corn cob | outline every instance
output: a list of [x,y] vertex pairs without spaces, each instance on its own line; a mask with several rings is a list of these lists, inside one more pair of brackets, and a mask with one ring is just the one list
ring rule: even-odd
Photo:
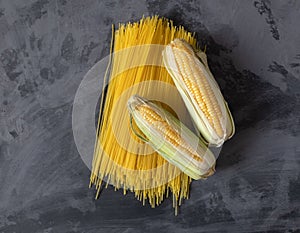
[[182,171],[193,179],[197,179],[204,178],[213,174],[214,170],[215,159],[214,156],[204,143],[177,119],[164,109],[153,103],[139,96],[135,95],[128,100],[128,109],[139,129],[146,136],[140,136],[140,138],[144,138],[156,151],[168,161],[179,168]]
[[187,107],[196,127],[207,142],[208,143],[215,146],[220,146],[233,135],[235,130],[232,116],[229,110],[228,106],[223,97],[219,87],[208,67],[205,53],[201,52],[196,54],[191,46],[183,40],[179,39],[176,39],[167,45],[163,53],[163,58],[164,64],[171,76]]

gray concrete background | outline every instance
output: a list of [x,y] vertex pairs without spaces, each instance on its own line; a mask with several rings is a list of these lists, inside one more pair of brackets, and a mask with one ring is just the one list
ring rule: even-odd
[[[300,129],[300,78],[300,1],[269,1],[265,0],[247,1],[144,1],[98,1],[36,0],[32,1],[10,0],[0,0],[0,232],[238,232],[300,232],[300,153],[299,139]],[[230,105],[236,122],[237,132],[234,138],[225,144],[217,164],[217,174],[205,181],[192,182],[191,198],[183,203],[178,217],[174,217],[170,199],[165,200],[161,206],[155,209],[144,207],[130,194],[124,197],[121,191],[115,193],[111,187],[103,191],[100,200],[94,201],[95,189],[88,189],[89,171],[81,160],[74,143],[71,125],[72,102],[77,88],[85,74],[95,63],[108,54],[111,28],[111,24],[136,20],[143,15],[156,14],[173,19],[176,24],[182,24],[189,30],[196,32],[201,43],[206,44],[210,66]]]

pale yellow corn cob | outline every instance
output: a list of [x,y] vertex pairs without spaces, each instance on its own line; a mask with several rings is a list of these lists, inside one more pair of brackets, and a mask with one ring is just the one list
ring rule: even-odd
[[220,146],[229,138],[234,134],[234,125],[233,120],[227,105],[224,100],[218,85],[214,79],[207,65],[206,57],[203,52],[199,58],[195,53],[190,45],[184,41],[179,39],[174,39],[166,48],[163,53],[163,57],[164,63],[184,101],[191,115],[195,124],[200,132],[207,142],[213,145]]
[[215,160],[214,156],[204,143],[203,143],[186,127],[168,112],[155,104],[139,96],[133,96],[129,99],[128,104],[129,110],[139,128],[143,133],[152,147],[167,160],[192,178],[197,179],[204,178],[214,173],[214,168]]
[[157,129],[158,132],[163,135],[164,139],[171,143],[176,147],[183,150],[187,153],[194,159],[200,162],[204,161],[201,157],[197,156],[197,152],[186,142],[182,139],[179,133],[164,119],[149,106],[144,104],[145,105],[138,106],[136,109],[150,125],[156,125]]

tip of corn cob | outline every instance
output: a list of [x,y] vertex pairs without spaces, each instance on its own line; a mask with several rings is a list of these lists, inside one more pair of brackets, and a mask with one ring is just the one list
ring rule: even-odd
[[206,57],[204,53],[201,53],[201,57],[198,57],[191,46],[185,41],[181,39],[176,39],[166,46],[163,52],[163,61],[165,66],[172,78],[196,126],[200,133],[209,144],[215,146],[220,146],[234,134],[234,123],[227,104],[224,99],[219,87],[208,67]]
[[194,179],[206,178],[214,173],[215,158],[213,154],[204,143],[176,118],[167,111],[150,101],[139,96],[135,95],[128,100],[128,109],[138,127],[147,138],[150,145],[163,157],[172,164],[176,166],[182,171]]

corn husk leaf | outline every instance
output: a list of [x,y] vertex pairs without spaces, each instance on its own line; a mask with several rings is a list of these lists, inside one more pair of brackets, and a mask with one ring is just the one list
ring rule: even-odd
[[[159,106],[141,97],[134,95],[128,101],[128,109],[140,131],[145,135],[141,136],[147,138],[147,142],[162,156],[168,161],[179,168],[184,173],[197,180],[208,176],[214,173],[215,158],[213,154],[203,142],[183,124],[180,121],[167,111]],[[165,120],[163,124],[160,121],[152,122],[147,121],[143,115],[139,110],[139,106],[146,106]],[[181,141],[186,146],[180,145],[176,145],[169,140],[164,133],[164,128],[169,130],[169,126],[181,137]],[[194,157],[184,149],[187,147],[192,148]]]
[[[224,99],[219,87],[208,67],[206,55],[201,51],[197,54],[193,51],[192,47],[182,40],[176,39],[175,42],[177,43],[181,43],[181,46],[185,46],[186,50],[182,50],[182,53],[186,53],[186,55],[190,57],[191,64],[187,64],[193,66],[194,66],[202,72],[206,79],[213,93],[216,98],[217,103],[220,108],[221,114],[220,120],[223,132],[225,132],[219,136],[215,130],[209,122],[206,116],[197,103],[195,99],[194,94],[189,91],[186,84],[183,80],[183,75],[180,71],[178,64],[178,60],[175,55],[173,49],[173,42],[167,46],[163,52],[163,61],[165,66],[172,78],[191,116],[196,127],[208,144],[215,146],[220,146],[228,139],[233,136],[235,130],[234,123],[233,119],[227,104]],[[181,65],[187,65],[186,63]]]

